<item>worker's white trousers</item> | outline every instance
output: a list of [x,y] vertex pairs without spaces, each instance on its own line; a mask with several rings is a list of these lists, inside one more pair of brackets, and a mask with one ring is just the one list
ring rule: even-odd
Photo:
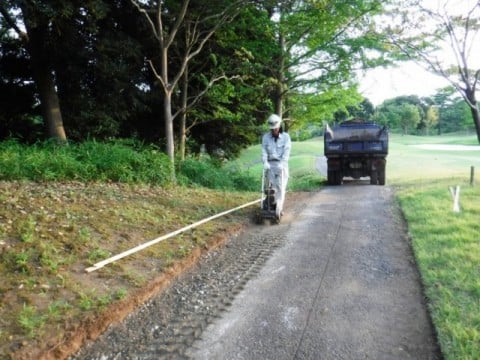
[[276,161],[269,161],[270,169],[268,172],[268,177],[270,184],[275,191],[276,211],[277,215],[280,215],[283,209],[285,198],[287,184],[289,175],[288,166],[280,166],[280,162]]

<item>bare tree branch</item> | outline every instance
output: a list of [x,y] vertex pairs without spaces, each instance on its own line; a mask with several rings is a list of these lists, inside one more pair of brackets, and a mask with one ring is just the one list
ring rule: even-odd
[[[144,15],[152,30],[152,32],[154,36],[157,40],[161,40],[161,35],[157,30],[156,24],[154,23],[149,14],[147,10],[142,7],[138,2],[139,1],[131,0],[131,3],[136,7],[138,11]],[[160,3],[159,1],[159,5],[160,7]]]
[[8,25],[15,30],[15,31],[19,36],[25,43],[28,43],[29,39],[28,34],[20,29],[6,8],[5,8],[2,3],[2,6],[0,6],[0,12],[3,16],[5,19]]

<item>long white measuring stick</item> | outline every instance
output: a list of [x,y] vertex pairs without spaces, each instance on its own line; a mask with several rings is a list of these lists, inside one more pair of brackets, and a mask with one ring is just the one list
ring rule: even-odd
[[86,268],[85,271],[89,273],[97,270],[103,267],[108,264],[146,248],[164,240],[179,234],[193,228],[212,220],[225,215],[232,212],[252,205],[257,203],[263,199],[258,199],[253,201],[234,208],[220,213],[204,219],[199,221],[180,229],[147,242],[116,255],[99,262],[90,267]]

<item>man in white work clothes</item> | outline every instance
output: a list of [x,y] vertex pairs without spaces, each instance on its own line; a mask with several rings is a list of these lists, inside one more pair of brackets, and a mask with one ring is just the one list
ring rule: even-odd
[[262,163],[263,161],[265,171],[268,171],[268,176],[274,190],[275,190],[276,210],[276,216],[278,220],[282,214],[287,184],[289,175],[288,164],[291,148],[291,140],[289,134],[283,131],[281,127],[281,119],[277,114],[273,114],[268,117],[267,121],[270,131],[264,134],[262,140]]

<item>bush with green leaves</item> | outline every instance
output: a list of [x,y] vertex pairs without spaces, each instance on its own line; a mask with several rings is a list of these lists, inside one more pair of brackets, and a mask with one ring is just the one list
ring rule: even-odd
[[224,167],[217,161],[208,158],[200,159],[189,158],[180,163],[177,174],[179,181],[187,185],[194,185],[201,186],[213,189],[238,190],[250,191],[259,189],[258,180],[253,177],[249,172],[238,168],[228,168]]
[[0,143],[0,180],[64,181],[71,180],[86,181],[110,181],[131,183],[138,182],[165,185],[170,181],[170,162],[167,156],[152,145],[146,146],[138,142],[117,140],[105,143],[93,141],[88,141],[77,144],[70,143],[62,144],[51,141],[43,142],[32,145],[24,145],[12,140]]
[[[73,180],[86,182],[101,181],[109,181],[127,183],[148,183],[162,186],[171,183],[171,164],[168,157],[161,151],[153,145],[146,145],[134,140],[114,140],[107,142],[99,142],[92,140],[77,144],[73,143],[62,144],[52,141],[43,142],[32,145],[25,145],[13,140],[0,142],[0,180],[63,181]],[[215,189],[238,190],[250,191],[259,189],[259,181],[247,170],[242,170],[238,167],[227,167],[217,160],[209,158],[189,158],[177,164],[177,180],[179,184],[199,186]]]

